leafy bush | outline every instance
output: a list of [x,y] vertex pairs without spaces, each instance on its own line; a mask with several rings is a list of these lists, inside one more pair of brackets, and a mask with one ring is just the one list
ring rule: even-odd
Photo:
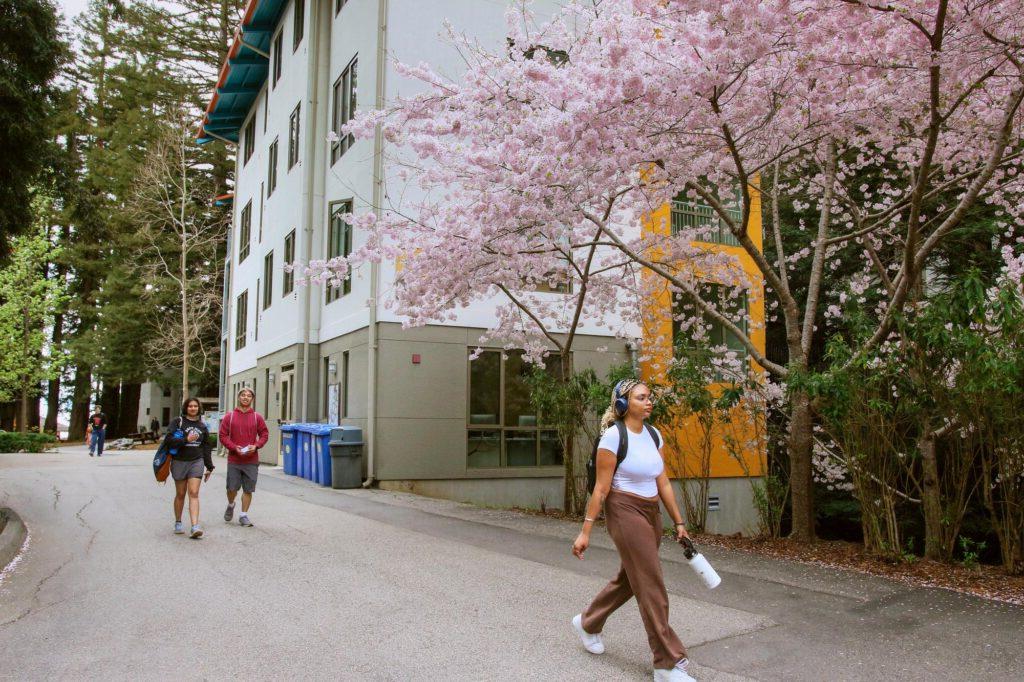
[[55,446],[57,438],[52,434],[44,433],[34,433],[0,432],[0,452],[8,453],[21,452],[39,453],[50,447]]

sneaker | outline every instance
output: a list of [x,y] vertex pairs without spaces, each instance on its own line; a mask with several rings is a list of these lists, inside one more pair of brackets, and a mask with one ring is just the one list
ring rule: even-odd
[[183,522],[179,521],[175,523],[174,529],[174,533],[177,534],[183,534],[184,532]]
[[242,526],[249,527],[253,526],[253,524],[246,513],[242,513],[239,518],[239,524]]
[[191,526],[191,530],[190,537],[193,539],[197,539],[203,536],[203,531],[200,526],[198,524]]
[[94,457],[95,456],[93,451],[90,451],[89,454],[90,457]]
[[234,512],[234,504],[229,504],[226,508],[224,514],[224,518],[225,522],[229,522],[232,520]]
[[679,661],[673,669],[654,669],[654,682],[697,682],[694,678],[687,673],[688,659],[684,658]]
[[578,614],[572,620],[572,625],[586,650],[591,653],[596,654],[604,654],[605,648],[600,634],[592,634],[585,631],[582,626],[582,614]]

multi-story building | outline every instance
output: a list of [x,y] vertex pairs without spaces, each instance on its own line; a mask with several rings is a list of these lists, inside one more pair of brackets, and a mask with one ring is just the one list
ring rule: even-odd
[[[201,142],[220,140],[237,145],[233,224],[226,264],[221,395],[221,409],[230,409],[240,386],[251,387],[271,429],[271,442],[261,456],[270,464],[279,461],[279,424],[290,421],[329,421],[361,427],[366,440],[366,478],[385,487],[495,505],[558,506],[562,498],[562,455],[555,432],[537,421],[522,380],[526,367],[520,355],[492,349],[470,362],[482,331],[494,321],[493,307],[483,303],[461,310],[453,322],[402,330],[401,321],[379,304],[396,276],[395,264],[366,265],[337,287],[300,286],[282,264],[349,254],[364,239],[341,216],[381,205],[388,170],[380,139],[329,138],[361,107],[381,107],[401,92],[408,95],[416,85],[395,73],[393,58],[406,63],[429,62],[443,73],[456,74],[464,67],[456,49],[441,38],[444,17],[457,18],[460,29],[496,47],[506,43],[505,2],[486,0],[249,0],[202,125]],[[585,327],[573,347],[576,368],[592,367],[600,373],[631,358],[624,343]]]

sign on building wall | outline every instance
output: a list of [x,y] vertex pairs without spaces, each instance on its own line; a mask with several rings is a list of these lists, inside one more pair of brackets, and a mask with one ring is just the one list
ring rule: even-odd
[[338,425],[340,418],[340,384],[330,384],[328,387],[328,423]]

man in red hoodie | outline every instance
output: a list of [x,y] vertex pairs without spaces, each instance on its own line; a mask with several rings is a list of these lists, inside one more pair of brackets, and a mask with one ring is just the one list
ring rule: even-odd
[[248,514],[257,479],[259,463],[258,451],[268,442],[269,433],[263,417],[252,408],[255,398],[252,389],[245,387],[239,391],[237,398],[237,407],[222,418],[219,429],[219,443],[228,450],[227,485],[227,493],[228,505],[224,515],[225,522],[229,522],[233,519],[235,499],[239,488],[243,489],[241,513],[238,522],[243,526],[253,526]]

